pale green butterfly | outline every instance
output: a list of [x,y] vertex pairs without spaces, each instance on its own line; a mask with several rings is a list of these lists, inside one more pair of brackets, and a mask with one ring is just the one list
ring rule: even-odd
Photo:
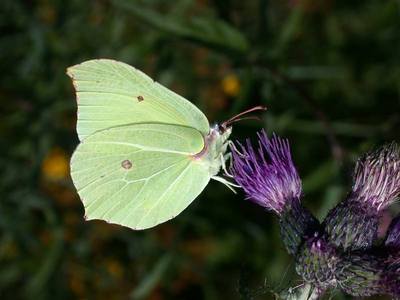
[[[227,152],[231,130],[230,124],[238,118],[241,114],[221,124],[211,128],[205,115],[192,103],[156,82],[140,71],[124,63],[106,59],[99,59],[84,62],[68,68],[67,73],[72,79],[76,92],[78,107],[77,131],[80,142],[71,159],[71,177],[85,208],[85,219],[99,219],[136,229],[146,229],[166,221],[178,215],[198,196],[212,178],[228,185],[234,185],[222,177],[217,176],[221,168],[225,168],[225,163],[229,156]],[[257,107],[248,111],[264,108]]]

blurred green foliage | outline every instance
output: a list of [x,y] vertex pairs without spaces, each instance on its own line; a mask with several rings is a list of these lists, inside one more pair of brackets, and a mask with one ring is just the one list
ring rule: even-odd
[[[335,203],[345,196],[350,184],[351,169],[355,158],[366,150],[390,140],[399,140],[400,109],[400,2],[396,0],[331,0],[323,1],[301,0],[258,0],[250,1],[228,0],[129,0],[41,0],[35,1],[2,0],[0,4],[0,58],[2,70],[0,80],[1,117],[0,128],[0,299],[274,299],[274,293],[300,282],[293,271],[292,258],[287,255],[280,240],[276,218],[252,203],[243,200],[243,194],[235,195],[219,183],[211,183],[203,194],[179,217],[153,229],[139,232],[97,221],[83,222],[83,209],[68,176],[68,159],[78,142],[75,131],[76,106],[72,86],[65,73],[66,67],[93,58],[107,57],[121,60],[137,67],[170,88],[190,99],[203,110],[212,122],[223,120],[251,106],[263,104],[270,108],[261,122],[248,121],[235,125],[234,138],[254,137],[256,130],[263,128],[290,138],[294,158],[304,182],[304,201],[321,219]],[[339,291],[333,291],[333,299],[345,299]],[[382,216],[386,224],[389,216]]]

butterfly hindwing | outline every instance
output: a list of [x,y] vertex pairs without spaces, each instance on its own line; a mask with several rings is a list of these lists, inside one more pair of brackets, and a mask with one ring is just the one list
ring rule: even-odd
[[204,135],[208,135],[209,127],[208,120],[200,110],[189,101],[154,81],[144,73],[124,63],[107,59],[99,59],[87,61],[69,68],[67,72],[72,79],[77,93],[78,111],[77,130],[80,141],[97,131],[116,126],[137,123],[147,123],[156,122],[188,126],[196,129]]
[[115,127],[97,132],[86,138],[77,148],[71,160],[71,176],[85,207],[87,219],[103,219],[109,222],[123,225],[135,229],[145,229],[171,219],[187,207],[202,191],[210,180],[210,175],[207,168],[199,161],[192,157],[204,148],[204,140],[202,135],[198,130],[184,126],[161,124],[135,124]]

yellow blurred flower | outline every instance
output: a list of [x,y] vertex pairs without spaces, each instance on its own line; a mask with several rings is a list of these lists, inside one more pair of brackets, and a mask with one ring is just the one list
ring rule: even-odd
[[123,268],[120,262],[116,260],[112,259],[108,259],[106,262],[106,266],[107,270],[114,278],[118,278],[118,279],[122,278],[123,274]]
[[49,152],[45,158],[42,163],[42,172],[45,177],[52,180],[60,180],[64,179],[68,177],[69,171],[69,162],[68,157],[62,149],[58,148],[54,148]]
[[234,74],[230,74],[226,76],[223,79],[221,83],[224,93],[228,95],[233,97],[237,95],[239,93],[240,89],[240,83],[238,77]]

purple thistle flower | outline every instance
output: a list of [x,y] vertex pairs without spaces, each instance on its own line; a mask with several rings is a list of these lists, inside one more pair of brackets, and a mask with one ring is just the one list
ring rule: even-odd
[[301,195],[301,181],[291,158],[290,149],[288,140],[280,138],[274,134],[272,139],[268,139],[266,132],[264,130],[258,133],[259,144],[256,150],[252,146],[250,140],[246,140],[246,146],[239,144],[239,149],[233,150],[233,161],[232,172],[236,181],[245,191],[247,198],[264,207],[280,215],[288,201],[298,201]]
[[269,140],[264,130],[258,133],[258,149],[254,149],[248,139],[245,146],[239,144],[239,150],[234,147],[232,172],[236,181],[245,191],[247,198],[264,207],[278,214],[280,218],[280,228],[283,241],[288,252],[293,255],[296,254],[306,235],[312,235],[319,228],[320,224],[307,209],[303,207],[300,200],[301,192],[301,181],[292,160],[290,152],[289,142],[275,135]]
[[375,152],[369,153],[359,159],[356,165],[354,173],[354,181],[352,189],[352,198],[359,203],[363,202],[366,203],[369,208],[378,212],[384,209],[392,203],[400,193],[400,154],[399,147],[394,143],[382,147]]

